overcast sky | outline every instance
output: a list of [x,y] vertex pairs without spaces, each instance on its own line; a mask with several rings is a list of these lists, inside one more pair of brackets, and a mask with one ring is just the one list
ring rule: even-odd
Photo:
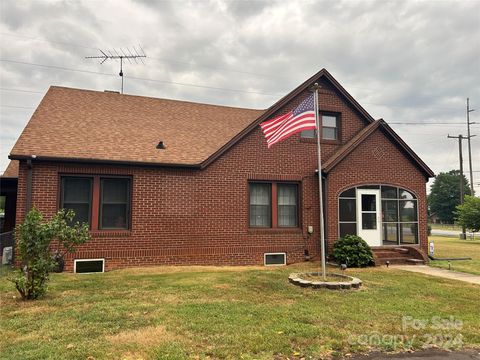
[[[458,167],[458,143],[446,135],[466,134],[466,97],[477,111],[471,113],[472,133],[479,135],[472,139],[474,182],[480,188],[480,0],[462,1],[177,1],[170,2],[142,0],[36,1],[1,0],[0,41],[0,169],[6,168],[8,154],[48,87],[54,85],[99,90],[120,88],[119,63],[108,61],[101,65],[95,60],[86,60],[85,56],[100,55],[98,50],[143,49],[147,56],[144,64],[124,64],[125,93],[252,108],[266,108],[320,69],[325,68],[376,118],[384,118],[436,173]],[[464,143],[464,169],[468,172],[468,154]]]

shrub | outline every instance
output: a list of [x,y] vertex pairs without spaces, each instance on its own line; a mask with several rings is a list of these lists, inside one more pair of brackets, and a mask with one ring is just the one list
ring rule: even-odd
[[333,247],[333,259],[339,264],[345,264],[349,267],[366,267],[374,264],[373,255],[369,246],[361,237],[354,235],[346,235],[345,237],[338,240]]
[[[16,243],[18,256],[22,263],[22,265],[10,279],[15,285],[23,300],[36,299],[46,293],[46,285],[49,279],[49,273],[54,270],[58,263],[58,259],[63,257],[67,252],[74,252],[75,245],[81,244],[89,240],[88,225],[76,223],[72,226],[68,225],[72,222],[75,214],[72,210],[67,211],[61,210],[49,221],[44,222],[42,214],[34,208],[27,213],[24,223],[19,225],[15,230]],[[56,248],[55,251],[51,248],[54,244]]]

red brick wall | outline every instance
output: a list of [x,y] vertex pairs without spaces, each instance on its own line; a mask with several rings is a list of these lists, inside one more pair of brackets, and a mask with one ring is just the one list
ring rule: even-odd
[[328,214],[327,224],[328,236],[328,241],[330,245],[338,238],[338,197],[341,192],[355,185],[369,184],[390,185],[401,187],[409,190],[417,196],[418,201],[419,239],[421,248],[427,253],[428,249],[427,224],[426,179],[420,170],[383,134],[382,130],[378,129],[372,134],[329,173],[328,178],[328,192],[327,196]]
[[[132,210],[132,226],[129,232],[113,232],[109,231],[93,233],[89,243],[78,248],[77,252],[68,258],[66,264],[68,271],[73,268],[73,258],[106,258],[106,270],[130,266],[164,264],[199,264],[232,265],[263,264],[264,252],[287,252],[287,263],[303,261],[305,248],[312,254],[318,254],[318,182],[315,172],[317,166],[316,143],[301,141],[299,135],[291,137],[268,150],[261,131],[257,128],[204,170],[178,170],[140,167],[60,164],[33,162],[33,204],[48,217],[57,212],[59,201],[59,174],[73,173],[121,175],[131,175],[133,179]],[[343,162],[328,176],[328,240],[331,244],[337,236],[336,197],[339,190],[347,185],[355,185],[366,181],[394,184],[411,189],[418,194],[421,216],[422,242],[426,237],[423,224],[425,220],[425,178],[380,134],[376,134]],[[248,180],[286,180],[300,182],[300,227],[294,230],[252,229],[248,228]],[[342,142],[346,142],[367,124],[355,110],[326,85],[320,96],[320,109],[342,113]],[[17,223],[24,219],[26,166],[23,162],[20,167],[17,214]],[[373,146],[379,143],[386,147],[389,161],[378,163],[368,160]],[[324,162],[341,144],[324,144],[322,156]],[[307,225],[313,225],[315,233],[311,236],[306,233]],[[302,95],[285,110],[294,106],[301,100]]]

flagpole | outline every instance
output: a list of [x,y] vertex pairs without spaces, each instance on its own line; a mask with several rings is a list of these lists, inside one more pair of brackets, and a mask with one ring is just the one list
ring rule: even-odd
[[325,239],[324,222],[323,199],[322,174],[321,148],[320,143],[321,130],[320,125],[320,121],[318,107],[318,90],[320,87],[318,83],[315,83],[313,87],[314,93],[314,105],[315,119],[317,131],[316,137],[317,139],[318,166],[319,195],[319,205],[320,227],[321,256],[321,263],[323,279],[326,280],[326,271],[325,248]]

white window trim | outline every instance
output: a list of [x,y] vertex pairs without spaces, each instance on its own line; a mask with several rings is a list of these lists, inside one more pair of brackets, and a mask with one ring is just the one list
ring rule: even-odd
[[[96,259],[75,259],[74,262],[74,274],[75,272],[77,274],[77,262],[98,261],[102,261],[102,269],[101,273],[104,273],[105,271],[105,259],[103,258],[98,258]],[[87,273],[78,273],[79,274],[91,274],[100,273],[98,272],[91,272]]]
[[[280,252],[276,253],[264,253],[264,266],[285,266],[286,264],[286,256],[287,256],[285,252]],[[268,264],[266,263],[266,259],[268,255],[283,255],[284,257],[284,263],[282,264]]]

